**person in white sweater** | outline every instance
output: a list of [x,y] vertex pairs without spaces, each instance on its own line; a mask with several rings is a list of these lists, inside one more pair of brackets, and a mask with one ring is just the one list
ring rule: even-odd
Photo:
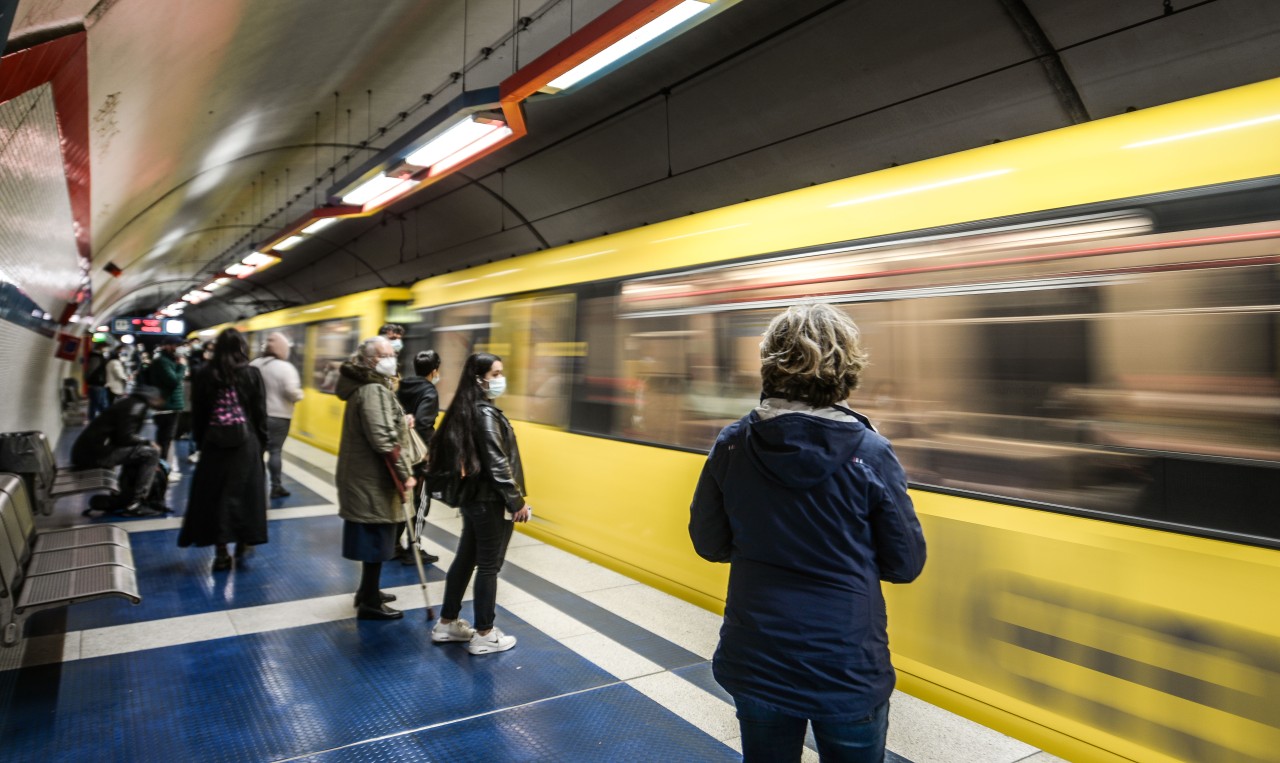
[[268,469],[271,485],[270,498],[282,498],[291,495],[282,482],[282,449],[289,432],[295,404],[303,398],[300,377],[296,368],[288,360],[291,349],[290,341],[283,333],[273,332],[266,337],[262,354],[250,364],[259,369],[265,382],[268,420]]

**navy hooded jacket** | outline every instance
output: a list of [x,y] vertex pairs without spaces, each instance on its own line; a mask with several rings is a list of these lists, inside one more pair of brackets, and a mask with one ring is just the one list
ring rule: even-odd
[[889,698],[896,680],[888,649],[885,605],[879,582],[907,583],[919,576],[925,561],[925,540],[907,491],[905,475],[887,440],[873,430],[866,418],[840,406],[817,409],[778,399],[768,399],[755,411],[721,431],[703,469],[691,506],[690,536],[699,555],[710,561],[732,563],[725,616],[713,665],[715,678],[731,695],[748,697],[794,717],[836,720],[862,718]]

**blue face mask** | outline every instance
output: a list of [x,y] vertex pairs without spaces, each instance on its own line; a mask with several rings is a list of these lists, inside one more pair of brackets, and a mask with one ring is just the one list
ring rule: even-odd
[[499,397],[506,391],[506,381],[505,377],[496,377],[488,380],[488,386],[486,390],[486,394],[491,400]]

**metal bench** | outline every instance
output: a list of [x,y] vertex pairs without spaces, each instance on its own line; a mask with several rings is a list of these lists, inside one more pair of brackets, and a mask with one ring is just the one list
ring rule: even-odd
[[128,535],[121,527],[98,525],[37,533],[31,506],[24,481],[16,475],[0,473],[0,597],[0,625],[3,629],[2,644],[13,647],[20,639],[25,618],[33,612],[106,597],[121,597],[136,604],[141,601]]
[[0,434],[0,468],[22,475],[34,504],[35,511],[47,516],[51,514],[56,500],[64,496],[88,492],[118,493],[118,479],[114,469],[104,468],[75,469],[69,467],[57,468],[50,442],[41,431],[27,431]]

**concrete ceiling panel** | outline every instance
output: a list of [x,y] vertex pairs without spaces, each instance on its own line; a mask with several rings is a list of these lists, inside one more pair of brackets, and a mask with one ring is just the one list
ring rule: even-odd
[[1027,47],[996,2],[967,4],[965,13],[938,13],[938,3],[925,0],[892,3],[850,3],[839,6],[675,92],[672,97],[673,131],[673,164],[678,171],[774,142],[838,119],[864,113],[1027,58]]
[[1125,112],[1129,107],[1145,108],[1270,78],[1280,75],[1280,2],[1222,2],[1191,9],[1078,47],[1062,54],[1063,61],[1094,119]]

